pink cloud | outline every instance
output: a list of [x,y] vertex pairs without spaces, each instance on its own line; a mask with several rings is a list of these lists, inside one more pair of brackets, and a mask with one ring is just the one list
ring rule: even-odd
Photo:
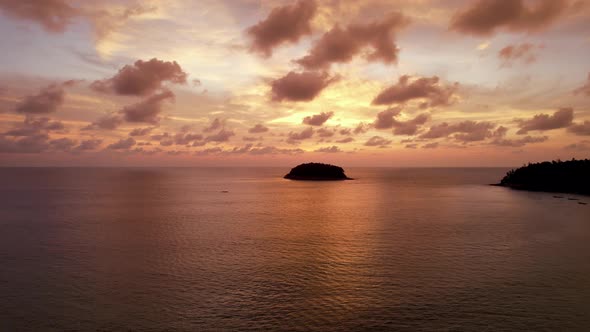
[[454,103],[455,99],[455,94],[458,88],[458,82],[451,85],[440,85],[438,76],[417,78],[411,81],[409,75],[403,75],[398,79],[398,83],[386,88],[377,95],[372,102],[373,105],[380,105],[401,104],[411,100],[418,99],[427,101],[430,107],[443,106],[448,106]]
[[313,126],[321,126],[327,121],[334,115],[334,112],[320,112],[322,113],[311,116],[306,116],[302,121],[303,124],[305,124]]

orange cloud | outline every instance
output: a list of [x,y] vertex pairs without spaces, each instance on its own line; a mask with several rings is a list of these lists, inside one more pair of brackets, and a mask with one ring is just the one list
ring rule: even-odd
[[510,66],[514,61],[518,60],[522,60],[524,63],[529,64],[535,62],[537,58],[536,54],[534,53],[535,45],[530,43],[523,43],[516,45],[509,45],[503,48],[498,52],[498,56],[502,61],[504,66]]
[[66,28],[79,13],[77,9],[69,5],[67,1],[63,0],[46,0],[42,1],[28,0],[0,0],[0,9],[8,16],[35,22],[42,26],[47,31],[53,33],[60,33],[64,32]]

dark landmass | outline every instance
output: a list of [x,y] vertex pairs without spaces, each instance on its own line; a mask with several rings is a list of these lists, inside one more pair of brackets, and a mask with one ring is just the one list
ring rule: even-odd
[[351,180],[345,174],[343,168],[336,166],[328,164],[318,163],[304,163],[306,164],[301,164],[291,169],[291,170],[288,174],[283,177],[286,179],[296,180],[319,181],[344,180]]
[[574,159],[570,161],[558,161],[534,163],[509,171],[498,185],[514,189],[536,191],[554,192],[569,193],[585,195],[590,195],[590,159],[578,160]]

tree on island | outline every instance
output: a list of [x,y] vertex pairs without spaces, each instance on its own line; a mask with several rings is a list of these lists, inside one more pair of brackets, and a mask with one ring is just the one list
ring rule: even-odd
[[301,164],[293,168],[284,178],[294,180],[326,181],[327,180],[351,180],[345,174],[343,168],[334,165],[319,163],[304,163],[306,164]]
[[569,161],[562,161],[560,160],[548,162],[532,163],[516,169],[510,170],[501,181],[498,185],[516,189],[553,192],[572,193],[590,195],[590,159],[578,160],[573,159]]

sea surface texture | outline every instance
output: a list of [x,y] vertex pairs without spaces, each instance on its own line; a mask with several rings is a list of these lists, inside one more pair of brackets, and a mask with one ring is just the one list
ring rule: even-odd
[[508,169],[427,169],[347,168],[347,175],[357,180],[336,182],[302,182],[283,179],[289,168],[100,168],[0,168],[0,331],[246,331],[275,330],[296,331],[517,331],[590,331],[590,203],[588,196],[518,191],[486,185],[499,181]]

